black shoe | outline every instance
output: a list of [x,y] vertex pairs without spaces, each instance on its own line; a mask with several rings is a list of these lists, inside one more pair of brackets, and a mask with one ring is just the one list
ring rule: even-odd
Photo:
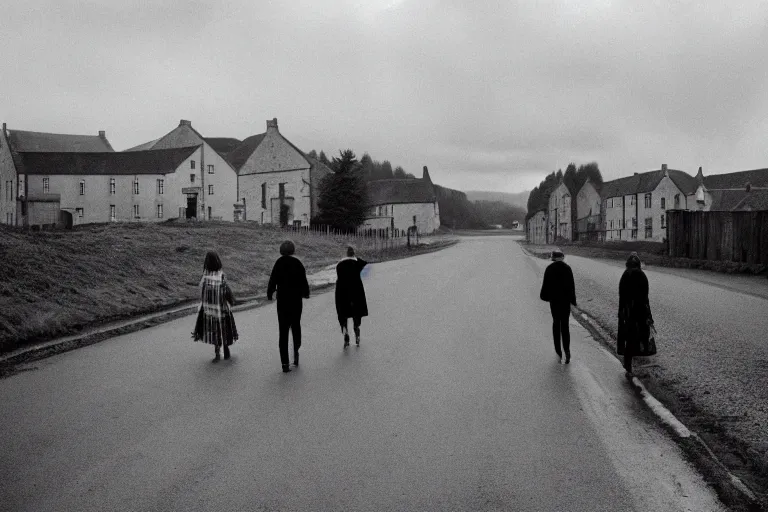
[[297,350],[295,353],[294,351],[294,366],[297,367],[299,366],[299,354]]
[[344,347],[348,347],[349,346],[350,338],[348,334],[345,334],[344,337]]
[[566,353],[566,357],[565,364],[569,364],[571,356],[570,357],[570,353]]
[[358,328],[354,329],[356,344],[358,347],[360,344],[360,330],[361,329]]
[[220,359],[220,355],[217,351],[213,360],[213,362],[218,362]]
[[285,373],[287,373],[291,371],[290,366],[288,364],[284,364],[283,366],[282,364],[282,371]]
[[229,348],[225,346],[223,352],[223,357],[225,360],[230,359],[230,352]]

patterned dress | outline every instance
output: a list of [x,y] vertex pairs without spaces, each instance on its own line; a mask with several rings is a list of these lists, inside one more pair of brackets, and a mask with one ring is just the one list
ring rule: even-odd
[[230,306],[234,303],[234,297],[221,271],[205,272],[201,279],[200,285],[201,291],[201,302],[198,312],[197,320],[193,337],[194,341],[199,341],[217,346],[230,346],[239,338]]

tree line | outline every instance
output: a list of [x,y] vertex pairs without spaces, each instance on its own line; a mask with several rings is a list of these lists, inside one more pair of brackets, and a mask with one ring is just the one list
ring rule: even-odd
[[[391,163],[387,160],[382,161],[374,160],[366,151],[357,163],[359,166],[359,171],[366,181],[370,181],[386,179],[416,179],[415,175],[406,172],[400,165],[393,168]],[[329,160],[322,149],[318,154],[316,150],[311,150],[308,155],[318,160],[333,170],[333,161]]]
[[[538,211],[547,209],[551,193],[559,184],[561,180],[569,190],[572,198],[575,198],[577,193],[588,179],[594,183],[603,184],[603,179],[598,164],[594,162],[578,166],[574,163],[569,163],[564,173],[561,169],[548,175],[533,189],[529,195],[527,203],[527,214],[524,220],[527,220],[534,215]],[[575,208],[571,213],[575,217]]]

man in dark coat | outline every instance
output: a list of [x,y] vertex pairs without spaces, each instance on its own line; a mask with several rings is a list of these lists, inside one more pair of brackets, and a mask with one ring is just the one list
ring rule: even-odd
[[360,345],[360,327],[362,317],[368,316],[367,302],[364,288],[361,277],[361,272],[367,264],[365,260],[355,257],[354,247],[349,246],[346,253],[347,257],[343,258],[336,266],[337,278],[335,293],[335,301],[338,318],[344,338],[344,347],[349,347],[348,319],[352,318],[357,347]]
[[632,375],[632,358],[637,351],[640,341],[649,337],[650,327],[654,323],[649,304],[649,285],[647,277],[641,269],[641,261],[636,252],[632,252],[626,263],[626,269],[620,280],[619,287],[619,323],[617,345],[617,352],[624,357],[624,366],[628,377]]
[[275,263],[269,280],[267,294],[268,299],[272,300],[273,295],[277,290],[277,308],[279,327],[279,348],[283,372],[290,372],[288,349],[288,331],[292,332],[294,348],[294,367],[299,365],[299,351],[301,344],[301,328],[300,323],[303,306],[302,299],[310,297],[310,292],[305,269],[300,260],[293,256],[296,249],[292,241],[284,241],[279,248],[281,256]]
[[[570,306],[576,306],[575,285],[572,270],[564,261],[564,254],[559,250],[554,250],[551,255],[552,263],[546,268],[540,295],[541,300],[549,302],[553,323],[553,334],[555,350],[559,358],[562,358],[562,352],[565,352],[567,365],[570,361],[570,335],[569,328]],[[562,351],[560,343],[562,335]]]

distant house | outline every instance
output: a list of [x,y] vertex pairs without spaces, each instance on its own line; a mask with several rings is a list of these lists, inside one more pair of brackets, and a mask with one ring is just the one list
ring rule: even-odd
[[573,240],[572,209],[571,193],[565,183],[561,180],[557,187],[550,194],[548,206],[548,213],[549,231],[548,240],[553,241],[560,239],[569,240]]
[[[47,133],[8,129],[6,123],[3,123],[0,138],[0,223],[22,226],[27,224],[30,209],[34,212],[47,212],[45,216],[51,225],[59,220],[60,196],[55,188],[49,187],[38,192],[30,189],[28,181],[29,172],[35,170],[22,165],[27,155],[44,155],[50,153],[87,153],[92,152],[111,153],[115,152],[107,139],[104,131],[100,131],[98,135],[80,135]],[[67,184],[75,183],[74,178],[67,178]]]
[[189,120],[181,120],[178,126],[162,137],[129,149],[124,152],[147,151],[165,149],[179,149],[193,147],[198,148],[194,157],[190,158],[186,171],[178,170],[176,175],[186,199],[185,216],[189,218],[234,221],[239,199],[237,174],[228,161],[198,132],[193,127]]
[[695,199],[697,184],[693,177],[682,171],[668,169],[665,163],[660,169],[633,175],[604,183],[600,192],[602,203],[602,215],[606,241],[633,240],[663,241],[666,237],[666,211],[670,209],[692,209]]
[[578,192],[576,200],[576,225],[574,229],[575,240],[602,240],[604,235],[603,223],[601,213],[601,199],[600,192],[602,188],[602,184],[593,182],[588,178]]
[[545,209],[541,209],[528,219],[526,225],[526,239],[529,243],[536,244],[547,244],[549,241],[548,237],[547,212]]
[[423,169],[423,177],[419,179],[412,178],[375,180],[367,183],[370,209],[361,229],[387,229],[402,231],[414,226],[422,233],[432,233],[440,227],[440,217],[437,197],[426,165]]
[[[318,191],[320,181],[332,171],[325,165],[301,151],[279,132],[277,118],[266,121],[266,132],[248,137],[235,145],[236,139],[209,139],[222,150],[229,149],[225,154],[228,161],[237,173],[239,185],[240,197],[244,199],[247,219],[257,221],[263,224],[308,226],[318,213]],[[281,209],[285,213],[281,220]]]
[[701,166],[696,176],[697,186],[695,195],[696,199],[696,207],[691,209],[703,211],[751,211],[763,209],[768,209],[768,169],[758,169],[731,173],[711,175],[704,177]]
[[186,187],[190,162],[200,158],[202,149],[200,145],[191,147],[129,152],[80,152],[19,153],[15,159],[18,171],[25,176],[26,190],[30,201],[22,224],[32,226],[56,223],[57,212],[50,205],[52,195],[59,201],[60,209],[71,214],[73,224],[120,222],[157,222],[173,218],[193,216],[195,211],[188,212]]

